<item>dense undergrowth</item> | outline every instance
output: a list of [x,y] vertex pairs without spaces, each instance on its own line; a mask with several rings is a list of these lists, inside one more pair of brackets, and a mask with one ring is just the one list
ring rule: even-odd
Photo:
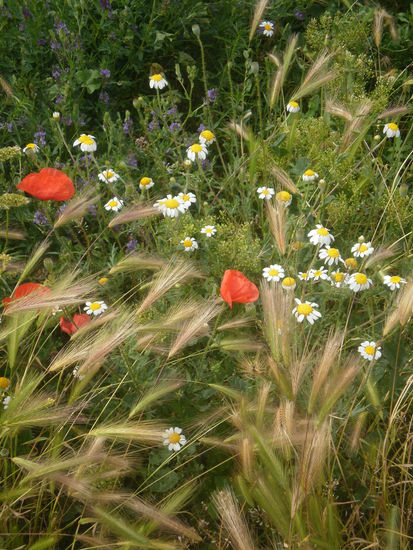
[[1,548],[155,548],[316,549],[368,548],[407,549],[411,544],[412,383],[411,316],[413,306],[411,64],[413,13],[403,4],[280,2],[99,1],[53,2],[1,3],[0,120],[0,233],[1,345],[0,382]]

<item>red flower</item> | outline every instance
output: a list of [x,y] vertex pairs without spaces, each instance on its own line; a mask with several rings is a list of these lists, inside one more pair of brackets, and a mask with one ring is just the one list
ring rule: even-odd
[[74,334],[78,329],[87,324],[92,320],[87,314],[75,314],[73,318],[73,323],[69,321],[63,317],[60,318],[60,326],[62,331],[70,335]]
[[255,284],[250,281],[240,272],[236,270],[226,270],[221,284],[220,293],[222,298],[228,303],[232,309],[232,302],[243,303],[248,303],[256,301],[259,297],[259,291]]
[[2,300],[6,307],[11,302],[17,299],[25,297],[29,295],[35,291],[42,292],[49,291],[50,289],[38,283],[25,283],[18,286],[15,291],[13,297],[7,297]]
[[75,188],[71,179],[65,174],[57,169],[49,168],[44,168],[38,173],[32,173],[25,177],[16,187],[41,200],[49,200],[64,201],[72,198],[75,192]]

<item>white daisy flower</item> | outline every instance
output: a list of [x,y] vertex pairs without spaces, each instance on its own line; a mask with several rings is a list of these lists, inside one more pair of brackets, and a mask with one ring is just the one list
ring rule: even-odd
[[168,83],[164,77],[161,77],[163,76],[159,74],[155,74],[151,76],[149,80],[149,84],[151,89],[162,89],[168,85]]
[[200,133],[199,138],[199,142],[207,146],[211,144],[215,141],[215,137],[213,133],[209,130],[205,129]]
[[307,169],[302,176],[302,179],[305,181],[312,181],[318,178],[319,176],[317,173],[310,169]]
[[322,268],[320,269],[311,269],[308,274],[310,279],[311,277],[314,281],[325,280],[329,280],[328,270]]
[[110,168],[97,175],[99,179],[99,180],[106,183],[108,182],[110,183],[114,182],[118,180],[120,176],[111,169]]
[[281,266],[277,264],[273,264],[268,267],[263,268],[263,276],[268,282],[275,281],[273,282],[278,282],[283,278],[285,274],[284,270]]
[[259,193],[259,198],[263,200],[270,200],[275,193],[275,190],[272,188],[263,187],[259,187],[257,190],[258,195]]
[[308,234],[310,241],[313,245],[320,245],[329,246],[334,239],[334,236],[330,234],[328,229],[324,227],[320,224],[316,224],[316,229],[311,230]]
[[287,207],[291,204],[292,200],[292,196],[289,192],[285,191],[280,191],[274,196],[276,196],[276,200],[281,204],[282,204],[286,207]]
[[296,113],[300,111],[300,108],[298,103],[294,101],[290,101],[287,105],[286,110],[291,113]]
[[336,271],[331,274],[330,281],[331,279],[331,285],[336,287],[339,288],[347,283],[348,279],[348,274],[338,271]]
[[78,374],[79,368],[79,366],[75,366],[75,367],[72,372],[74,378],[78,378],[76,379],[81,380],[85,378],[85,375],[80,375]]
[[180,241],[180,242],[183,246],[185,251],[187,252],[192,251],[196,249],[198,249],[198,244],[194,237],[185,237],[185,239]]
[[394,276],[386,275],[384,278],[383,283],[386,285],[393,291],[400,288],[400,285],[405,284],[406,284],[406,280],[402,278],[399,276]]
[[362,273],[358,272],[353,274],[349,277],[347,285],[355,292],[362,290],[368,289],[373,284],[371,279],[368,279],[366,275]]
[[204,234],[209,238],[215,235],[217,231],[215,227],[211,225],[206,225],[208,226],[204,226],[201,230],[201,233]]
[[3,404],[3,409],[5,410],[7,409],[12,398],[10,397],[12,396],[8,396],[4,398],[2,402]]
[[192,205],[190,204],[196,203],[196,197],[194,193],[190,192],[182,192],[178,194],[178,197],[182,202],[186,209],[187,209]]
[[113,197],[109,202],[104,205],[106,206],[104,206],[107,211],[115,211],[115,212],[121,209],[124,203],[124,201],[117,198],[118,197]]
[[73,144],[73,146],[80,146],[81,151],[86,152],[91,152],[96,151],[97,147],[97,145],[94,136],[90,135],[82,134]]
[[297,305],[292,312],[296,317],[298,322],[301,323],[305,318],[311,324],[312,324],[321,317],[321,313],[314,308],[319,307],[317,303],[307,302],[302,302],[299,299],[295,298]]
[[307,280],[311,278],[310,272],[299,272],[298,277],[301,280]]
[[397,124],[390,122],[385,125],[383,131],[387,138],[400,137],[400,131]]
[[157,201],[154,205],[154,207],[159,208],[165,217],[178,217],[180,213],[184,213],[186,210],[185,206],[179,197],[175,196],[173,197],[169,193],[166,198]]
[[168,447],[169,451],[179,451],[183,445],[187,442],[185,437],[182,433],[182,429],[178,427],[173,428],[171,427],[164,432],[163,437],[164,439],[163,444]]
[[140,189],[148,189],[154,186],[154,183],[152,179],[148,177],[142,177],[139,184]]
[[282,281],[282,288],[286,290],[294,290],[296,286],[296,282],[294,278],[290,277],[285,277]]
[[273,36],[274,32],[274,23],[271,21],[262,21],[259,26],[261,28],[260,29],[264,35],[269,37]]
[[201,144],[197,143],[192,145],[187,149],[187,156],[188,160],[194,162],[198,160],[205,160],[208,152],[207,148],[205,144]]
[[106,310],[108,306],[106,305],[104,301],[87,301],[85,305],[84,310],[88,315],[92,315],[92,314],[96,316],[101,314],[102,313]]
[[339,250],[335,248],[331,248],[331,247],[327,245],[327,246],[319,251],[319,258],[323,260],[325,264],[330,266],[334,264],[337,265],[339,261],[342,261],[340,255]]
[[362,357],[370,361],[374,360],[378,360],[382,355],[381,350],[381,346],[377,347],[377,344],[374,342],[365,341],[358,347],[358,351]]
[[371,246],[371,242],[366,243],[364,242],[358,242],[352,247],[351,251],[354,255],[354,257],[362,257],[360,258],[366,257],[370,255],[374,252],[374,247]]
[[29,143],[23,148],[23,152],[27,154],[27,153],[31,154],[32,153],[37,153],[39,150],[39,146],[34,143]]
[[60,118],[60,112],[55,111],[54,113],[53,111],[52,118],[55,120],[59,120]]

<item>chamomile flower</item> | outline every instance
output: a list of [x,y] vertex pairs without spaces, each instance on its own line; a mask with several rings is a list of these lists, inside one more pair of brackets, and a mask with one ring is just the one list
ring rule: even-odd
[[285,207],[287,207],[291,204],[292,200],[292,196],[289,192],[285,191],[281,191],[275,194],[275,196],[277,201]]
[[94,136],[90,135],[82,134],[73,144],[74,148],[76,146],[80,146],[81,151],[86,152],[91,152],[96,151],[97,147],[97,145]]
[[96,316],[101,314],[106,310],[108,306],[106,305],[104,301],[87,301],[85,305],[84,310],[88,315],[92,315],[92,314]]
[[382,355],[380,345],[379,348],[375,342],[364,341],[358,348],[358,351],[362,357],[370,361],[374,360],[378,360]]
[[5,410],[7,409],[12,398],[10,397],[12,396],[8,396],[4,398],[2,402],[3,404],[3,409]]
[[110,183],[114,182],[118,180],[120,176],[111,169],[110,168],[97,175],[99,179],[99,180],[106,183]]
[[299,272],[298,277],[301,280],[305,281],[311,278],[310,273],[311,272]]
[[75,367],[72,372],[73,377],[78,379],[79,381],[85,378],[85,375],[81,375],[78,373],[79,369],[79,366],[75,366]]
[[272,188],[263,187],[259,187],[257,190],[258,195],[259,193],[259,198],[263,200],[270,200],[275,193],[275,190]]
[[329,246],[334,239],[334,236],[330,234],[329,230],[320,224],[316,224],[316,229],[311,230],[308,234],[310,241],[313,245],[320,245]]
[[27,154],[27,153],[31,154],[36,153],[39,151],[39,146],[34,143],[29,143],[23,148],[23,152]]
[[278,282],[282,279],[283,279],[285,274],[284,270],[281,266],[277,264],[273,264],[268,267],[263,268],[263,277],[269,282],[273,281],[274,282]]
[[358,267],[358,263],[356,259],[352,257],[351,257],[344,259],[344,262],[347,268],[350,269],[350,270],[355,269]]
[[118,199],[117,197],[113,197],[112,199],[105,204],[105,206],[104,206],[107,211],[115,211],[115,212],[121,209],[124,203],[123,200]]
[[346,284],[348,278],[348,274],[338,271],[336,271],[331,274],[330,281],[331,279],[331,285],[336,287],[339,288],[343,285]]
[[329,280],[328,270],[321,268],[319,269],[311,269],[309,272],[309,278],[313,279],[314,281],[325,280]]
[[282,288],[289,291],[294,290],[296,286],[296,282],[294,278],[290,277],[285,277],[282,281]]
[[198,249],[198,244],[194,237],[185,237],[185,239],[180,241],[180,242],[183,246],[185,251],[187,252],[192,251],[196,249]]
[[187,152],[186,150],[188,160],[194,162],[198,160],[205,160],[208,152],[205,144],[203,144],[196,143],[187,148]]
[[208,226],[204,226],[201,230],[201,233],[204,234],[209,238],[215,235],[217,231],[215,227],[211,225],[206,225]]
[[291,113],[296,113],[300,111],[300,108],[298,103],[294,101],[290,101],[287,105],[286,110]]
[[362,290],[368,289],[373,283],[365,274],[358,272],[353,274],[349,277],[347,285],[355,292]]
[[295,298],[297,305],[292,312],[296,317],[298,322],[302,323],[305,318],[310,324],[312,324],[321,317],[321,313],[314,308],[319,307],[317,303],[309,302],[302,302],[299,299]]
[[400,137],[400,131],[398,125],[394,123],[390,122],[385,125],[383,131],[387,138]]
[[164,432],[163,437],[164,438],[163,445],[168,446],[168,450],[173,451],[179,451],[183,445],[187,442],[185,437],[182,433],[182,429],[178,427],[173,428],[171,427]]
[[139,184],[140,189],[149,189],[154,186],[154,183],[152,179],[148,177],[142,177]]
[[274,32],[274,23],[271,21],[262,21],[259,26],[259,29],[263,35],[270,37],[273,36]]
[[178,194],[178,197],[182,202],[186,209],[187,209],[192,205],[190,204],[196,203],[196,197],[194,193],[190,192],[182,192]]
[[166,198],[157,201],[154,205],[154,207],[159,208],[165,217],[178,217],[180,213],[184,213],[186,210],[185,206],[180,198],[176,196],[172,197],[169,193]]
[[213,133],[209,130],[205,129],[200,133],[199,138],[199,142],[207,146],[211,144],[215,141],[215,137]]
[[337,265],[338,263],[341,259],[340,255],[339,250],[335,248],[331,248],[331,247],[327,245],[327,246],[319,251],[319,258],[323,260],[324,260],[325,265],[329,265],[330,266],[334,264]]
[[318,179],[319,175],[314,171],[310,169],[307,169],[302,176],[302,179],[305,181],[312,181],[316,179]]
[[405,284],[406,284],[406,280],[402,278],[399,276],[394,276],[386,275],[384,278],[383,283],[386,285],[393,291],[400,288],[400,285]]
[[149,80],[149,84],[151,89],[162,89],[168,85],[168,83],[164,77],[159,74],[155,74],[151,76]]
[[0,377],[0,390],[6,391],[9,387],[10,383],[9,379],[5,377]]
[[371,242],[358,242],[352,247],[351,251],[354,255],[355,258],[359,257],[363,258],[368,256],[372,254],[374,251],[374,247],[371,246]]

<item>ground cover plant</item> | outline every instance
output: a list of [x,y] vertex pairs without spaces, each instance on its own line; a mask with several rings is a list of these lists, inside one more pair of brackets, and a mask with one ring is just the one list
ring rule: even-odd
[[411,64],[413,13],[405,4],[278,2],[100,1],[71,3],[51,2],[1,3],[0,120],[0,269],[1,273],[0,376],[0,548],[106,548],[305,549],[408,549],[411,545],[412,477],[412,313],[413,309],[411,172],[412,168]]

